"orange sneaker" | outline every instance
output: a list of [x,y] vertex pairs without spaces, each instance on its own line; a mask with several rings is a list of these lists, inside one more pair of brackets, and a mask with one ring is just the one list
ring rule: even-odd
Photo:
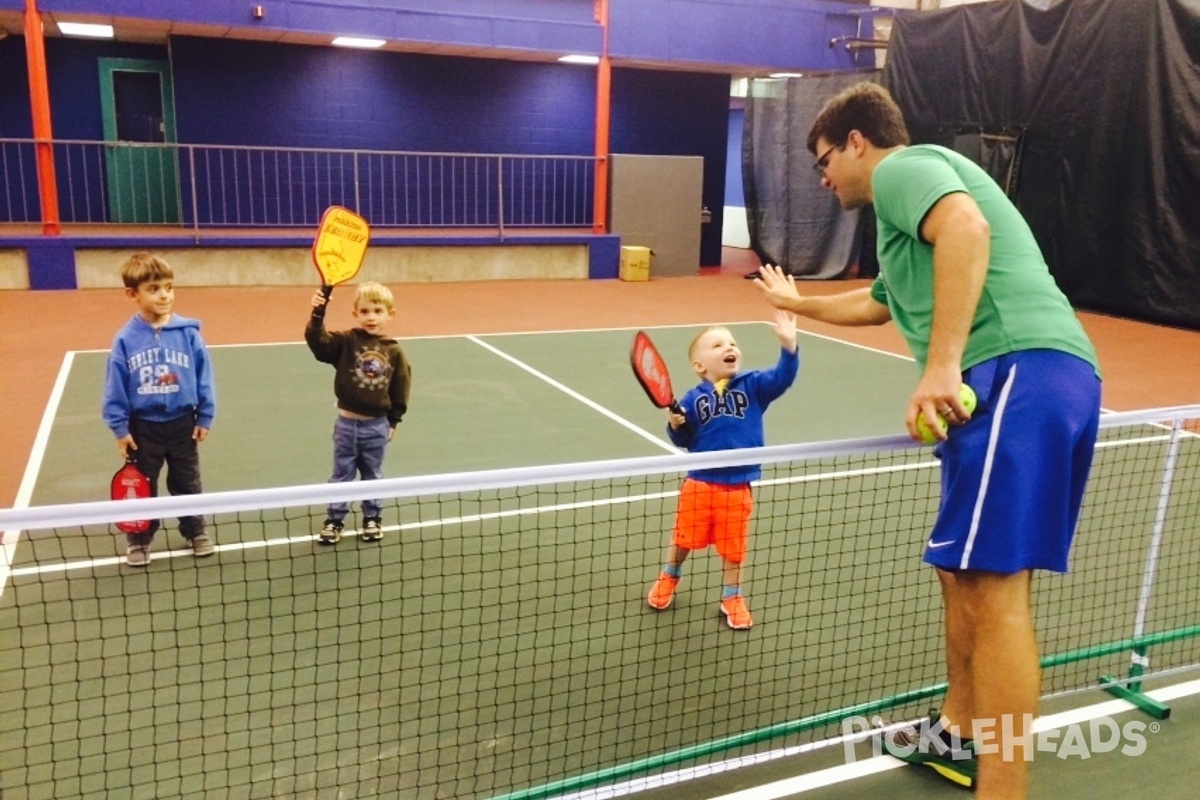
[[752,625],[752,618],[741,594],[725,598],[721,602],[721,611],[726,617],[726,621],[730,628],[737,629],[749,629]]
[[663,571],[655,582],[648,596],[648,602],[651,607],[660,610],[666,609],[672,602],[675,589],[681,579],[668,575]]

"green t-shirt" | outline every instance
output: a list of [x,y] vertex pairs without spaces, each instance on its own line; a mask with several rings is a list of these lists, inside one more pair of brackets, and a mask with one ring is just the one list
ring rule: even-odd
[[888,307],[893,320],[907,341],[919,366],[924,369],[931,331],[933,304],[933,247],[920,238],[919,227],[938,200],[953,192],[968,192],[990,225],[990,258],[986,279],[963,355],[962,370],[1003,354],[1029,349],[1050,349],[1071,353],[1089,362],[1100,375],[1096,352],[1063,292],[1057,287],[1028,224],[992,178],[968,158],[937,145],[915,145],[898,150],[882,159],[873,173],[872,184],[878,232],[877,249],[881,272],[872,287],[872,298]]

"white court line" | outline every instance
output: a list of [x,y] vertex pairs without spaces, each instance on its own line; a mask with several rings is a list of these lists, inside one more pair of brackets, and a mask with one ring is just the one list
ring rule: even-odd
[[[404,531],[467,524],[490,520],[570,511],[672,498],[677,496],[677,489],[667,491],[537,506],[459,516],[430,519],[384,527],[384,531]],[[819,472],[811,474],[765,479],[755,482],[755,486],[774,486],[811,483],[934,468],[940,465],[933,459],[925,459],[914,463]],[[122,558],[107,557],[55,563],[41,563],[31,566],[5,570],[13,576],[39,575],[92,569],[122,563]],[[285,546],[315,540],[315,534],[273,538],[259,541],[216,545],[215,552],[223,552],[277,546]],[[169,558],[192,555],[190,550],[182,549],[155,553],[156,557]],[[1142,442],[1164,441],[1167,437],[1161,435],[1138,440]],[[1130,441],[1109,443],[1105,446],[1130,443]]]
[[[677,489],[668,491],[538,506],[462,516],[439,518],[383,527],[385,531],[403,531],[465,524],[505,518],[536,515],[671,498],[677,496]],[[772,486],[807,483],[935,468],[939,463],[932,458],[908,464],[820,472],[812,474],[766,479],[755,482],[759,486]],[[44,563],[12,569],[12,552],[8,544],[11,538],[13,548],[20,531],[5,533],[6,555],[8,561],[0,565],[0,575],[6,581],[9,576],[41,575],[93,569],[123,563],[121,557],[111,557],[54,563]],[[316,535],[300,535],[250,542],[222,544],[215,547],[217,553],[277,546],[285,546],[314,540]],[[192,555],[190,550],[182,549],[155,553],[155,558],[171,558]],[[1161,435],[1138,440],[1142,442],[1162,442],[1167,438]],[[1112,446],[1131,443],[1127,441],[1108,443],[1100,446]],[[44,440],[40,448],[34,448],[39,454],[44,448]]]
[[[102,558],[88,559],[12,569],[11,574],[16,577],[31,575],[43,575],[81,570],[91,571],[99,567],[120,566],[125,563],[125,556],[111,556]],[[295,536],[248,542],[237,542],[214,547],[214,553],[259,549],[268,547],[318,541],[316,533]],[[192,549],[186,548],[152,552],[153,561],[171,558],[194,557]],[[358,533],[347,528],[346,535],[353,535]]]
[[[500,331],[448,334],[405,335],[396,337],[400,342],[413,341],[456,339],[469,339],[473,337],[503,337],[590,333],[600,333],[645,330],[663,330],[683,328],[701,329],[713,326],[746,326],[771,324],[763,320],[746,320],[740,321],[704,322],[651,326],[630,326],[535,330],[525,331]],[[215,344],[207,344],[208,349],[226,349],[291,346],[306,347],[306,342],[302,339],[280,341]],[[81,354],[108,354],[110,349],[95,348],[74,351]],[[842,341],[832,337],[809,334],[850,346],[859,347],[853,343]],[[910,360],[910,356],[898,356]],[[808,334],[802,330],[797,332]]]
[[[425,520],[382,527],[384,532],[395,531],[400,532],[467,524],[499,519],[537,515],[670,498],[677,496],[678,491],[674,489],[668,491],[540,506]],[[97,567],[123,564],[123,557],[106,557],[97,559],[86,559],[23,567],[10,570],[13,576],[41,575],[79,570],[91,570]],[[297,544],[317,541],[318,535],[314,533],[254,541],[217,545],[213,550],[217,553]],[[154,557],[172,558],[193,555],[189,548],[154,553]],[[353,538],[358,532],[348,528],[345,532],[346,536]]]
[[468,336],[467,339],[524,370],[546,383],[612,420],[670,453],[677,454],[683,452],[669,443],[618,415],[520,360],[489,344],[474,336]]
[[[45,453],[52,425],[62,398],[74,358],[74,351],[68,351],[65,355],[33,443],[25,471],[12,508],[27,508],[33,492]],[[20,538],[21,530],[3,531],[1,538],[3,555],[0,559],[0,595],[2,595],[15,562],[16,548]]]
[[[481,522],[490,520],[571,511],[673,498],[678,497],[678,490],[673,488],[665,491],[535,506],[459,516],[423,520],[391,526],[384,526],[383,530],[400,532]],[[762,486],[810,483],[820,481],[891,473],[912,469],[927,469],[938,465],[936,461],[925,461],[908,465],[873,467],[851,470],[844,470],[765,480],[755,483]],[[18,577],[92,569],[122,563],[120,556],[52,563],[43,563],[11,570],[11,574]],[[239,543],[219,544],[214,549],[218,553],[315,541],[316,533]],[[188,548],[155,553],[155,557],[171,558],[192,555]],[[346,535],[353,535],[355,531],[348,529]]]
[[[887,756],[876,756],[715,797],[709,800],[779,800],[907,766],[906,762]],[[742,767],[844,744],[848,738],[860,738],[841,736],[805,745],[674,772],[583,792],[558,796],[556,800],[608,800],[733,770]],[[1034,734],[1064,728],[1134,710],[1135,706],[1125,700],[1109,700],[1097,704],[1037,718],[1034,724]],[[1148,695],[1160,703],[1200,693],[1200,679],[1148,691]]]
[[[631,326],[536,330],[532,331],[512,331],[480,332],[472,334],[433,334],[402,337],[404,341],[452,339],[472,339],[482,336],[492,337],[525,336],[647,330],[660,330],[684,328],[702,328],[714,325],[729,326],[771,325],[766,320],[744,320],[703,323],[687,323],[653,326],[648,328],[641,326]],[[830,335],[799,329],[796,334],[818,339],[884,356],[912,362],[916,360],[911,356],[845,340]],[[304,340],[208,345],[209,349],[220,348],[274,347],[285,346],[305,346]],[[109,353],[106,348],[73,351],[82,354]],[[1116,413],[1111,409],[1101,408],[1103,414]]]
[[[728,327],[757,325],[770,327],[771,321],[755,320],[687,323],[666,325],[644,326],[630,326],[523,332],[509,332],[490,334],[477,334],[491,336],[536,335],[567,333],[581,333],[650,330],[650,331],[686,328],[702,329],[714,326]],[[797,328],[797,334],[830,342],[841,345],[911,362],[916,361],[912,356],[888,351],[827,335]]]
[[[46,407],[13,508],[27,508],[42,463],[51,429],[76,353],[107,353],[107,350],[67,351]],[[21,531],[3,531],[3,555],[0,559],[0,594],[2,594],[10,576],[93,568],[120,562],[120,558],[90,559],[77,562],[45,565],[14,570],[15,550]],[[507,360],[672,453],[681,452],[667,443],[525,364],[473,336],[451,335],[434,335],[417,339],[466,338]],[[762,481],[763,485],[809,481],[858,474],[870,474],[936,466],[936,462],[930,461],[922,464],[831,473]],[[256,543],[220,545],[217,551],[286,544],[307,540],[306,535]],[[1098,448],[1141,442],[1162,441],[1165,437],[1160,435],[1116,442],[1098,443]],[[303,345],[303,341],[234,345],[211,345],[224,348]],[[804,334],[888,355],[896,355],[801,330]],[[636,329],[631,327],[580,329],[570,331],[545,331],[547,333],[597,332]],[[531,335],[530,332],[484,334],[490,336]],[[731,325],[768,324],[761,321],[748,321],[739,323],[723,323]],[[168,552],[159,556],[190,555],[190,551]],[[661,328],[697,327],[690,324],[655,326]],[[417,524],[422,527],[434,524],[451,524],[449,520]],[[546,509],[524,510],[518,513],[543,513]],[[651,496],[627,498],[633,502]]]
[[[400,531],[459,524],[517,516],[533,515],[674,497],[678,492],[673,491],[624,496],[615,498],[524,508],[459,517],[419,521],[385,528]],[[44,564],[13,569],[15,549],[21,530],[4,532],[4,561],[0,563],[0,594],[10,576],[37,575],[85,570],[122,564],[123,558],[111,557]],[[64,391],[66,378],[73,364],[74,351],[67,354],[41,424],[18,497],[16,508],[26,508],[41,464],[52,422]],[[795,484],[933,468],[939,464],[934,460],[928,459],[917,463],[836,471],[761,480],[755,483],[762,486]],[[226,552],[275,546],[284,546],[314,540],[310,534],[249,542],[218,545],[215,552]],[[1097,448],[1165,441],[1168,436],[1160,434],[1133,440],[1099,443]],[[191,550],[169,550],[155,554],[160,558],[191,556]],[[559,388],[575,397],[579,395],[564,387]],[[581,398],[582,402],[598,407],[585,398]],[[664,445],[660,440],[654,440],[657,444]]]
[[915,363],[915,359],[911,356],[884,350],[866,345],[848,341],[832,336],[798,329],[797,333],[803,335],[854,348],[867,351],[876,354],[899,359]]

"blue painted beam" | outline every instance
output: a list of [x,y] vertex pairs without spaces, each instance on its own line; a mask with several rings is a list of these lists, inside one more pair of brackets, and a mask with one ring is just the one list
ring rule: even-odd
[[[370,36],[416,44],[502,49],[551,54],[573,53],[600,54],[602,32],[594,18],[594,0],[404,0],[263,0],[264,19],[254,20],[247,0],[43,0],[38,7],[59,17],[72,13],[165,20],[224,27],[257,28],[267,31]],[[725,64],[733,72],[763,69],[847,69],[869,65],[871,51],[857,54],[829,44],[835,37],[871,35],[869,17],[877,11],[857,3],[825,2],[821,0],[611,0],[610,55],[619,60],[702,65],[707,69]],[[0,7],[23,8],[24,0],[0,0]]]

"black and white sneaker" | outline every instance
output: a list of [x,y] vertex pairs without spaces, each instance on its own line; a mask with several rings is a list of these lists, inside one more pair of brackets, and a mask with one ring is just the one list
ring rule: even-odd
[[342,522],[326,519],[319,535],[322,544],[331,545],[336,544],[342,537],[344,526]]
[[380,517],[366,517],[363,521],[363,526],[361,532],[361,537],[362,541],[371,542],[381,541],[383,535],[382,522]]

